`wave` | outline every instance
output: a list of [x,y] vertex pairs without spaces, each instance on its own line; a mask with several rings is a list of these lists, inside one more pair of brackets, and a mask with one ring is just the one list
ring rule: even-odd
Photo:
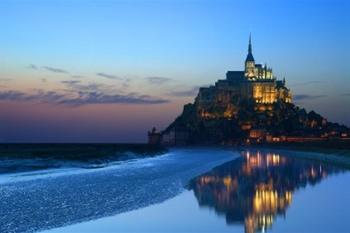
[[36,171],[40,170],[73,167],[92,169],[104,167],[117,162],[143,158],[151,157],[166,153],[167,150],[164,148],[151,146],[144,144],[0,144],[0,174],[24,172]]
[[21,232],[32,232],[59,227],[109,216],[159,203],[177,195],[184,190],[184,186],[194,177],[205,172],[218,165],[238,157],[238,153],[234,153],[229,151],[209,149],[177,149],[160,156],[125,162],[119,164],[98,169],[71,169],[57,173],[39,174],[36,178],[20,177],[12,182],[3,183],[0,187],[0,203],[5,203],[0,210],[2,218],[0,218],[0,232],[16,233]]

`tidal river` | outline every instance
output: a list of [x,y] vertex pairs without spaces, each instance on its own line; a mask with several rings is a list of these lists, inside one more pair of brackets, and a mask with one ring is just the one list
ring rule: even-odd
[[52,233],[75,232],[249,232],[350,232],[350,173],[345,168],[310,159],[303,159],[302,152],[263,150],[247,150],[237,151],[232,149],[196,148],[194,149],[175,149],[162,156],[131,161],[97,169],[59,169],[40,172],[16,174],[0,177],[0,232],[32,232],[43,231]]

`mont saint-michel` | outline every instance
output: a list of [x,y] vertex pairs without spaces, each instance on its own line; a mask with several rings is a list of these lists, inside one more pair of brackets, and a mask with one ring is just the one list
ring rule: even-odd
[[201,144],[205,143],[218,144],[241,144],[281,142],[304,142],[327,141],[332,139],[343,140],[349,140],[350,130],[345,126],[329,122],[322,116],[313,111],[308,112],[304,109],[294,104],[292,92],[287,86],[286,78],[278,79],[274,74],[272,68],[264,64],[256,64],[253,53],[252,38],[249,36],[248,51],[244,64],[244,70],[226,72],[226,78],[217,80],[214,85],[207,87],[201,87],[193,103],[185,104],[182,114],[162,132],[157,132],[155,128],[148,133],[150,144],[175,145]]
[[350,88],[350,45],[350,0],[285,0],[281,1],[243,0],[87,0],[0,0],[0,215],[0,233],[196,233],[284,233],[289,232],[350,233]]

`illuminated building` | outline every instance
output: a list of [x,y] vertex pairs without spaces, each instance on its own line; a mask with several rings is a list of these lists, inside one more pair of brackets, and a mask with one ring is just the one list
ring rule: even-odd
[[252,51],[251,37],[249,38],[248,53],[245,62],[244,71],[228,71],[226,74],[226,79],[217,81],[214,86],[200,88],[196,101],[198,105],[198,113],[201,117],[210,119],[220,117],[220,113],[213,111],[213,107],[225,108],[221,115],[226,118],[232,118],[238,110],[232,105],[243,99],[252,99],[258,105],[264,105],[257,108],[257,109],[262,110],[269,109],[266,105],[270,105],[279,101],[286,103],[292,103],[292,95],[289,89],[285,85],[285,79],[281,80],[277,80],[273,73],[272,69],[263,64],[256,64]]
[[225,79],[219,80],[212,86],[200,88],[194,102],[185,104],[182,112],[161,134],[160,144],[168,146],[176,145],[205,144],[226,144],[230,145],[270,143],[321,142],[331,140],[335,136],[343,141],[350,140],[350,129],[341,125],[327,122],[325,118],[313,111],[308,112],[304,109],[293,104],[291,91],[286,86],[285,79],[279,81],[274,75],[272,69],[265,65],[257,64],[254,59],[251,38],[249,38],[248,53],[244,63],[244,69],[240,71],[227,71]]

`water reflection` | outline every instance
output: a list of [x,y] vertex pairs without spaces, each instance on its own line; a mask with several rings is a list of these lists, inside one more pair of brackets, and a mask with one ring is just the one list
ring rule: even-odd
[[244,224],[246,233],[252,233],[258,231],[264,231],[271,227],[276,216],[284,216],[288,208],[292,202],[293,194],[297,189],[304,188],[307,184],[315,185],[327,176],[343,171],[343,169],[315,161],[297,159],[290,157],[286,157],[279,154],[254,152],[247,151],[242,153],[242,158],[223,165],[191,181],[189,187],[194,193],[198,201],[200,206],[214,208],[217,214],[226,216],[226,224]]

